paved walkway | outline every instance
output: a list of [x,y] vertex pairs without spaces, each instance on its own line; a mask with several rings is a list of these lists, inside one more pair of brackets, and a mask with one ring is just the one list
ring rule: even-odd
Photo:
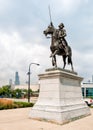
[[46,122],[34,120],[28,118],[29,112],[32,109],[30,108],[20,108],[20,109],[4,110],[0,110],[0,130],[93,130],[93,109],[91,109],[91,111],[92,115],[78,120],[72,122],[64,125],[58,125]]

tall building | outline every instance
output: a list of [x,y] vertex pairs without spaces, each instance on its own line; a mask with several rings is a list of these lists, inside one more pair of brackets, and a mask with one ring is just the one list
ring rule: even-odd
[[12,86],[13,82],[12,84],[12,79],[9,79],[9,85]]
[[20,85],[19,75],[17,71],[15,74],[15,85]]

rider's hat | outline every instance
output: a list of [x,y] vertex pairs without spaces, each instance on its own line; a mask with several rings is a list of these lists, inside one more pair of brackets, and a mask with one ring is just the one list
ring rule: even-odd
[[65,27],[64,26],[63,22],[62,24],[61,22],[58,27],[61,28]]

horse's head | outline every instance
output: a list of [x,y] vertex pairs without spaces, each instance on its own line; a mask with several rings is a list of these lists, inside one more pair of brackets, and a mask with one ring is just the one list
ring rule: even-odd
[[47,29],[42,32],[45,34],[46,37],[49,33],[49,35],[53,34],[54,30],[54,28],[53,24],[50,24],[47,28]]

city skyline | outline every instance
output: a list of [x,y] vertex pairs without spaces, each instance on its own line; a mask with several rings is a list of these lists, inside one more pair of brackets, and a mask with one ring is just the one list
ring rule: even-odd
[[15,74],[15,78],[14,85],[20,85],[20,79],[19,74],[16,70]]
[[[48,7],[50,4],[52,21],[55,27],[58,28],[58,25],[62,22],[64,23],[67,34],[66,39],[69,45],[71,46],[72,50],[72,57],[75,71],[81,76],[84,77],[85,82],[86,81],[91,80],[91,77],[93,74],[92,70],[93,66],[93,59],[92,61],[93,55],[93,35],[92,37],[93,31],[92,27],[93,25],[93,14],[92,16],[93,8],[93,1],[89,0],[50,0],[44,1],[40,0],[36,1],[30,0],[26,1],[18,0],[14,1],[10,0],[0,0],[0,6],[1,4],[0,13],[0,62],[1,60],[0,69],[0,86],[4,85],[9,83],[9,79],[13,79],[14,77],[14,72],[17,70],[20,74],[20,81],[23,85],[28,79],[27,73],[28,71],[28,67],[31,62],[35,62],[40,64],[40,67],[32,66],[31,67],[31,83],[35,83],[38,82],[38,73],[42,73],[46,70],[44,69],[50,68],[52,67],[51,62],[51,58],[49,58],[51,52],[50,51],[50,39],[46,39],[46,38],[43,34],[43,32],[47,27],[50,23],[49,12]],[[61,57],[57,57],[58,68],[63,66],[63,62]],[[70,69],[69,65],[68,67],[67,65],[66,69]]]

